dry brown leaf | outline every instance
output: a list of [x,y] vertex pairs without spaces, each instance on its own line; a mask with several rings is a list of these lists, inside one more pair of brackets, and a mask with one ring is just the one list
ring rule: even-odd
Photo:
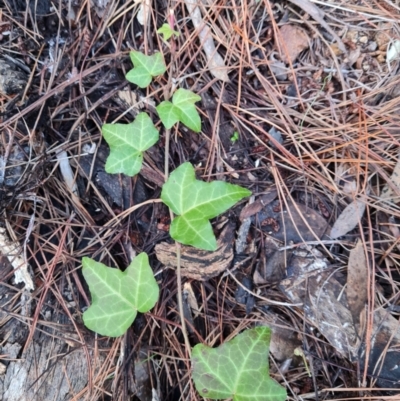
[[346,296],[343,296],[343,287],[341,283],[339,272],[333,272],[327,261],[318,250],[310,247],[306,249],[299,249],[295,250],[291,259],[291,265],[288,269],[288,278],[281,281],[279,287],[292,303],[303,303],[305,315],[308,321],[315,325],[336,350],[347,357],[348,355],[355,356],[357,353],[358,342],[357,341],[358,337],[352,320],[352,316],[347,306]]
[[276,239],[285,243],[293,242],[295,243],[318,240],[323,238],[328,240],[328,237],[324,236],[325,232],[329,232],[330,228],[326,219],[313,209],[303,204],[287,201],[287,206],[278,199],[264,206],[264,208],[252,218],[261,225],[262,230],[268,232],[269,235]]
[[391,176],[390,179],[392,185],[386,184],[385,185],[381,193],[380,198],[382,200],[389,201],[393,201],[395,197],[396,198],[398,198],[394,201],[399,201],[399,196],[396,194],[394,189],[397,189],[399,194],[400,192],[400,160],[398,160]]
[[356,328],[360,323],[360,314],[364,311],[367,300],[368,272],[367,263],[363,244],[359,239],[357,244],[350,252],[348,266],[347,287],[346,292],[349,308],[353,318]]
[[302,345],[302,343],[299,339],[295,330],[287,328],[281,327],[273,327],[272,332],[270,346],[270,350],[274,357],[277,361],[282,362],[289,358],[293,358],[294,351],[297,347]]
[[190,282],[185,282],[183,288],[183,293],[187,302],[191,309],[194,314],[194,317],[197,317],[199,315],[200,311],[199,304],[198,306],[197,300]]
[[143,26],[145,26],[149,21],[151,14],[151,0],[143,0],[140,5],[139,10],[137,14],[137,19],[139,23]]
[[269,189],[265,193],[252,203],[249,202],[242,210],[240,214],[240,221],[243,221],[248,218],[259,212],[264,207],[268,204],[272,202],[277,196],[278,193],[275,187],[273,187]]
[[[369,363],[367,369],[368,375],[375,375],[379,386],[397,388],[399,379],[400,367],[398,362],[400,357],[400,328],[398,320],[394,317],[384,308],[378,308],[374,310],[372,331],[368,341],[359,336],[352,321],[352,314],[348,308],[347,294],[343,294],[342,280],[338,271],[333,271],[327,263],[316,255],[313,262],[309,263],[296,250],[291,262],[299,266],[293,271],[288,271],[288,278],[281,281],[280,288],[292,303],[303,303],[306,320],[313,324],[337,351],[342,355],[351,360],[360,363],[360,370],[364,371],[365,355],[368,342],[370,346]],[[296,259],[300,256],[301,262],[296,264]],[[380,370],[377,375],[377,366]]]
[[337,42],[339,47],[343,53],[347,53],[346,47],[340,38],[336,33],[324,19],[325,13],[319,8],[308,0],[288,0],[292,3],[296,5],[302,9],[308,14],[325,29],[328,31]]
[[330,236],[333,239],[339,238],[355,228],[360,221],[364,213],[366,206],[366,201],[363,197],[359,199],[355,200],[346,207],[335,222],[331,230]]
[[278,40],[282,40],[284,42],[282,44],[278,43],[278,49],[280,49],[281,55],[282,60],[286,63],[293,62],[297,59],[298,55],[309,46],[309,39],[307,33],[300,27],[296,25],[287,24],[280,28],[280,35],[278,36]]

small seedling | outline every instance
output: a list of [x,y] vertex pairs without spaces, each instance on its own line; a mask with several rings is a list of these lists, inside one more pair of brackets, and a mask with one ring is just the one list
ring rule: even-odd
[[82,271],[84,277],[89,287],[92,299],[92,305],[83,313],[83,321],[88,328],[102,335],[113,337],[117,337],[125,333],[128,328],[133,322],[138,312],[144,313],[153,308],[159,297],[159,288],[148,261],[148,257],[146,253],[140,253],[124,271],[111,268],[90,258],[85,257],[82,261],[83,266]]
[[239,132],[237,131],[235,131],[231,137],[230,139],[233,145],[235,143],[239,140]]
[[295,356],[301,356],[303,360],[305,367],[309,377],[311,377],[311,373],[308,367],[307,361],[303,351],[300,347],[296,347],[298,348],[295,348],[294,352],[293,352]]
[[174,34],[175,38],[179,36],[179,32],[172,29],[169,24],[165,23],[157,30],[157,33],[162,34],[164,38],[165,41],[168,41]]
[[214,218],[228,209],[243,198],[251,195],[250,191],[239,186],[220,181],[214,181],[210,183],[196,180],[194,167],[189,163],[184,163],[172,172],[167,182],[163,185],[161,198],[166,205],[178,216],[172,222],[170,229],[170,233],[171,237],[182,244],[191,245],[204,250],[216,250],[217,244],[209,219]]
[[192,376],[196,388],[201,396],[210,399],[226,399],[230,398],[234,401],[285,401],[287,396],[285,389],[269,377],[268,357],[271,334],[271,330],[264,326],[244,331],[233,339],[216,348],[211,348],[201,344],[196,345],[193,349],[191,358],[193,371]]
[[180,122],[182,123],[195,132],[200,132],[201,128],[201,120],[194,104],[202,99],[201,97],[188,90],[180,88],[174,94],[172,98],[172,102],[168,101],[164,101],[157,106],[156,108],[161,120],[166,128],[170,129],[175,123]]

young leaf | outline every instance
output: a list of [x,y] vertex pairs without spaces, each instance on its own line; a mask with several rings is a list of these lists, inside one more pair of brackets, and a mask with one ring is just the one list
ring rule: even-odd
[[210,399],[222,399],[233,398],[233,401],[285,401],[287,396],[285,389],[269,377],[268,355],[271,333],[269,327],[257,327],[257,328],[245,331],[229,341],[214,349],[198,343],[193,349],[191,358],[193,370],[192,376],[197,390],[201,396]]
[[178,216],[172,222],[170,229],[170,233],[171,237],[182,244],[191,245],[201,249],[213,251],[217,248],[216,240],[209,219],[214,218],[228,209],[244,197],[252,195],[250,191],[239,186],[220,181],[216,181],[209,183],[196,180],[194,168],[190,163],[186,162],[173,171],[168,180],[163,186],[161,196],[162,201]]
[[88,285],[92,298],[92,305],[84,312],[83,316],[84,324],[91,330],[103,335],[113,337],[117,337],[125,333],[134,320],[138,311],[142,313],[149,311],[157,302],[159,294],[159,289],[148,261],[148,257],[146,253],[140,253],[124,271],[117,269],[110,268],[101,263],[95,261],[85,256],[82,261],[83,266],[82,271],[84,277]]
[[131,82],[137,85],[141,88],[146,88],[150,84],[153,77],[163,74],[167,70],[163,60],[161,53],[156,53],[150,56],[144,55],[143,53],[136,51],[131,51],[130,56],[131,60],[134,66],[135,67],[126,74],[126,79]]
[[157,30],[157,33],[161,34],[164,36],[164,40],[168,41],[172,36],[173,35],[175,35],[177,37],[179,36],[179,32],[172,29],[169,24],[165,23]]
[[195,103],[201,100],[201,97],[186,89],[180,88],[173,94],[172,103],[169,101],[164,101],[157,106],[156,108],[161,120],[166,128],[170,129],[175,123],[179,121],[195,132],[200,132],[201,128],[201,120],[194,104]]
[[127,124],[105,124],[102,128],[102,133],[110,148],[110,154],[106,162],[105,168],[107,173],[123,173],[129,176],[134,176],[140,171],[142,164],[143,156],[143,152],[155,144],[159,138],[159,134],[152,121],[148,115],[144,112],[138,114],[133,123]]

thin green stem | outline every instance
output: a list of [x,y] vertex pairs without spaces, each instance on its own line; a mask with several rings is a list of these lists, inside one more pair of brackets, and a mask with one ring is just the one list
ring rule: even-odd
[[164,169],[165,181],[169,180],[168,179],[169,173],[169,162],[168,164],[169,159],[169,155],[170,139],[170,129],[166,129],[165,138],[165,152]]

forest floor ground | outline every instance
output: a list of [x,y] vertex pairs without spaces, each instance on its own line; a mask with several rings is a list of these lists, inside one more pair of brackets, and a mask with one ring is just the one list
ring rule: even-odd
[[[273,330],[269,374],[287,389],[289,400],[394,400],[400,384],[400,330],[398,324],[400,309],[400,101],[400,7],[395,0],[371,0],[199,1],[197,16],[191,1],[100,1],[3,0],[0,12],[0,227],[5,229],[1,270],[0,327],[2,400],[157,400],[201,400],[192,383],[189,353],[181,329],[184,316],[190,345],[219,346],[247,328],[268,324]],[[211,222],[222,246],[214,253],[183,249],[181,276],[177,276],[169,229],[170,215],[165,205],[147,201],[160,199],[167,159],[169,172],[188,160],[195,166],[199,180],[222,180],[248,188],[254,194]],[[125,335],[113,339],[94,334],[83,325],[82,313],[90,304],[90,294],[81,272],[82,258],[88,256],[123,270],[139,252],[147,252],[160,290],[159,301],[150,312],[139,316]],[[103,123],[130,123],[141,110],[149,113],[160,132],[160,141],[145,153],[142,171],[133,178],[104,171],[109,149],[101,134]],[[169,145],[154,106],[169,97],[177,87],[189,89],[202,97],[196,106],[203,122],[200,134],[175,124]],[[148,55],[161,52],[168,71],[143,90],[125,80],[125,75],[132,67],[128,52],[136,49]],[[29,266],[26,278],[16,275],[5,249],[8,243]],[[179,35],[166,42],[156,29],[171,21]],[[177,302],[178,281],[183,287],[183,317]],[[61,167],[66,161],[73,174],[70,181]],[[215,48],[206,49],[201,30]],[[305,359],[293,354],[300,347]],[[27,289],[30,276],[34,290]]]

